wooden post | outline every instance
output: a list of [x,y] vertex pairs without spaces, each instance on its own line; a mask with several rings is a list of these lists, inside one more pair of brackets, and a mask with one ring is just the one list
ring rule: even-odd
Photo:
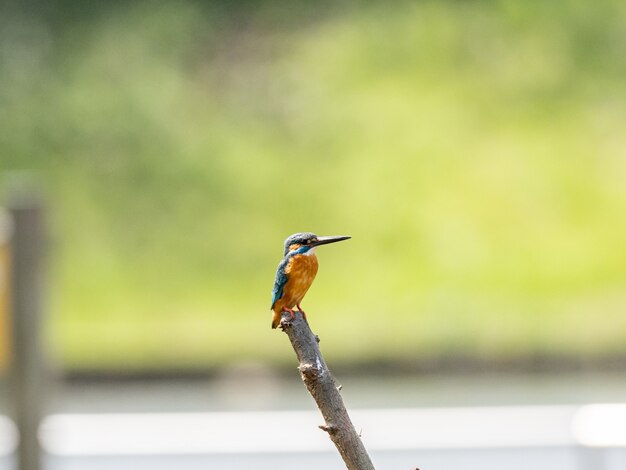
[[283,314],[280,327],[288,336],[300,363],[299,370],[304,383],[317,404],[325,421],[325,425],[320,425],[321,429],[327,432],[330,438],[337,448],[348,470],[375,470],[363,444],[350,419],[335,381],[322,356],[318,345],[319,341],[318,337],[313,334],[308,324],[303,318],[301,312],[297,313],[292,321],[289,314]]
[[19,432],[20,438],[17,452],[18,470],[41,470],[41,451],[38,439],[38,430],[41,418],[42,404],[45,392],[45,370],[41,353],[42,262],[44,232],[42,208],[39,200],[32,195],[24,194],[10,202],[14,228],[11,244],[11,293],[10,297],[12,338],[11,343],[9,386],[12,393],[12,416]]

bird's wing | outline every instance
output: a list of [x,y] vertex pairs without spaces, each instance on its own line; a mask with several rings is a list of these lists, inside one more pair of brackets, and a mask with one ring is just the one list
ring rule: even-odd
[[284,258],[280,263],[277,270],[274,286],[272,292],[272,303],[271,308],[273,308],[276,301],[283,297],[283,291],[284,287],[288,280],[288,276],[285,269],[289,261],[289,258]]

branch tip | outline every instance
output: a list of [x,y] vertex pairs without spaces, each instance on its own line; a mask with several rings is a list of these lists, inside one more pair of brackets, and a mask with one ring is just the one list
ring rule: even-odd
[[278,328],[284,332],[286,332],[286,329],[291,327],[294,325],[293,324],[292,320],[283,316],[279,324]]

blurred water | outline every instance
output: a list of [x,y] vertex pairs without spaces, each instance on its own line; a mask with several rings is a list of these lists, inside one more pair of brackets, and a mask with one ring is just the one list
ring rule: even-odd
[[[434,376],[338,377],[347,406],[352,410],[379,408],[409,408],[424,409],[437,408],[543,405],[582,405],[590,403],[626,402],[626,379],[623,375],[606,373],[555,374],[523,375],[481,374],[457,376]],[[58,382],[50,389],[49,412],[77,414],[142,413],[186,413],[228,411],[315,410],[315,406],[295,371],[292,377],[279,377],[261,369],[248,370],[244,368],[226,373],[214,379],[125,381],[90,381]],[[459,449],[455,448],[371,451],[377,469],[421,469],[450,470],[462,468],[509,469],[621,470],[626,468],[626,450],[622,448],[608,449],[594,449],[571,445],[558,445],[531,447],[500,447],[495,445],[491,448]],[[289,444],[300,437],[295,433],[277,434],[276,439],[284,443],[285,451],[268,453],[221,453],[187,455],[48,455],[45,459],[45,470],[106,470],[178,469],[182,470],[211,469],[340,469],[345,468],[335,451],[291,452]],[[10,457],[1,457],[0,470],[13,470]],[[510,422],[511,429],[515,429],[519,422]],[[0,403],[3,413],[7,403]]]
[[[597,402],[623,402],[626,397],[626,376],[618,373],[571,373],[567,374],[481,374],[453,376],[415,375],[366,377],[342,376],[335,377],[342,386],[342,395],[348,408],[392,408],[474,406],[569,404],[583,404]],[[173,381],[89,381],[58,384],[52,388],[48,408],[50,412],[114,412],[259,410],[310,409],[315,406],[295,370],[292,377],[278,377],[267,371],[249,372],[244,370],[227,373],[214,379],[179,380]]]

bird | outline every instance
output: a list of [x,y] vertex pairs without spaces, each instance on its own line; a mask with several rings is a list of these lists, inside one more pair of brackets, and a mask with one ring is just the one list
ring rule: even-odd
[[294,306],[306,317],[300,306],[301,302],[311,285],[318,271],[318,262],[315,252],[318,246],[350,239],[350,236],[318,236],[310,232],[300,232],[289,236],[284,243],[284,253],[277,269],[272,295],[271,309],[273,313],[271,326],[273,330],[280,324],[282,312],[287,312],[294,318]]

